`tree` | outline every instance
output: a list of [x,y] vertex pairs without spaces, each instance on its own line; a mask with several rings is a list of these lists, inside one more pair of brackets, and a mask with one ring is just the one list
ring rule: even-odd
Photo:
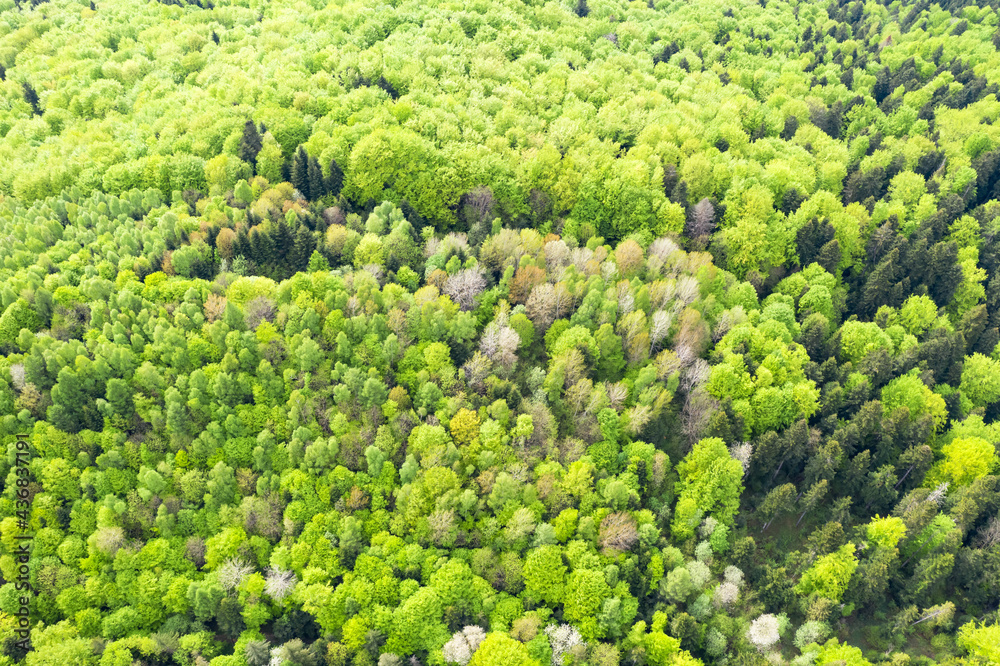
[[244,648],[244,655],[247,661],[248,666],[266,666],[270,661],[270,647],[267,641],[263,640],[249,641]]
[[329,173],[326,184],[326,191],[336,198],[339,195],[343,187],[344,179],[344,172],[335,159],[332,159],[329,166]]
[[452,298],[465,311],[473,309],[475,298],[486,288],[486,281],[483,275],[478,269],[471,268],[459,271],[446,280],[443,292]]
[[563,600],[565,576],[567,569],[563,562],[560,547],[550,545],[534,549],[526,557],[523,571],[525,587],[525,595],[542,602],[553,603],[559,603]]
[[901,518],[895,517],[890,517],[882,518],[876,514],[867,526],[866,531],[868,540],[877,547],[890,550],[894,549],[899,542],[906,534],[906,527],[904,522]]
[[788,483],[773,489],[768,493],[759,505],[757,510],[763,521],[762,532],[778,517],[793,510],[796,498],[797,492],[794,484]]
[[980,437],[966,437],[953,440],[941,448],[944,458],[937,463],[928,474],[928,483],[948,482],[957,486],[967,486],[977,479],[1000,468],[1000,459],[993,444]]
[[314,236],[304,224],[301,224],[296,232],[292,250],[287,259],[289,267],[295,272],[307,270],[309,262],[313,254],[316,244]]
[[748,640],[760,650],[765,651],[769,649],[780,640],[778,619],[773,614],[763,614],[752,622],[746,633]]
[[299,146],[294,155],[291,165],[291,183],[301,195],[309,201],[314,198],[310,189],[311,181],[309,177],[309,172],[310,158],[304,147]]
[[795,591],[802,595],[807,596],[814,593],[838,603],[846,590],[853,574],[858,565],[858,561],[854,554],[855,548],[854,543],[847,543],[834,552],[819,558],[802,576],[799,582],[795,587]]
[[272,184],[280,183],[283,179],[282,171],[285,161],[282,149],[274,137],[270,132],[265,132],[262,138],[262,146],[256,157],[256,171],[258,175],[264,178]]
[[0,318],[0,346],[13,346],[21,330],[26,328],[33,333],[40,328],[41,322],[31,305],[23,298],[18,298],[6,308]]
[[257,157],[261,151],[263,146],[263,141],[261,136],[254,121],[248,118],[245,123],[239,147],[239,158],[243,161],[256,167]]
[[978,626],[975,621],[970,621],[959,629],[957,640],[958,645],[968,652],[970,656],[975,662],[984,664],[1000,662],[1000,625]]
[[502,664],[514,666],[541,666],[539,661],[531,657],[525,645],[500,632],[491,632],[480,644],[469,662],[469,666],[492,666],[496,664]]
[[564,612],[564,618],[578,627],[584,638],[592,640],[602,637],[604,632],[595,619],[605,600],[612,595],[602,572],[585,569],[581,569],[572,572],[567,579],[563,602]]
[[977,406],[986,406],[1000,400],[1000,362],[978,353],[968,356],[963,366],[960,390]]
[[679,478],[677,485],[678,500],[672,527],[673,535],[680,540],[694,536],[694,529],[705,515],[712,514],[720,523],[731,525],[739,505],[739,499],[743,489],[743,468],[739,461],[732,458],[724,442],[717,438],[701,439],[677,466]]

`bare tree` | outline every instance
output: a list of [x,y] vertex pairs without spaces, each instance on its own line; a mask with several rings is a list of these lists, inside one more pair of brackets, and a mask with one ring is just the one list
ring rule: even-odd
[[210,323],[222,318],[225,312],[227,303],[226,297],[214,294],[210,294],[206,300],[204,306],[204,310],[206,318]]
[[545,332],[556,318],[556,295],[554,286],[549,283],[542,283],[533,288],[525,306],[526,313],[541,333]]
[[606,384],[608,397],[610,403],[610,407],[616,411],[620,410],[628,396],[628,389],[621,381],[613,384]]
[[697,299],[700,294],[700,289],[697,278],[689,275],[686,275],[679,278],[677,284],[677,296],[681,303],[685,306]]
[[429,516],[428,520],[431,533],[430,537],[432,542],[436,545],[442,547],[450,546],[454,541],[457,531],[457,526],[455,510],[437,510]]
[[553,290],[555,314],[556,319],[562,318],[572,307],[574,302],[574,296],[567,287],[565,282],[560,281],[553,286]]
[[279,569],[275,567],[269,567],[266,574],[265,581],[265,591],[270,597],[276,601],[280,601],[291,593],[297,584],[297,579],[293,571]]
[[185,556],[199,568],[204,565],[205,561],[206,546],[203,539],[194,535],[186,540],[185,547]]
[[671,239],[666,237],[657,239],[650,245],[649,252],[651,256],[655,256],[665,261],[674,253],[680,250],[679,246]]
[[564,241],[560,239],[549,242],[545,244],[544,249],[547,271],[551,276],[557,276],[561,274],[561,270],[566,266],[570,255],[570,250]]
[[628,314],[632,312],[634,308],[635,302],[631,287],[631,283],[626,280],[620,280],[617,285],[618,314],[620,316]]
[[636,522],[628,512],[617,512],[608,515],[601,521],[599,539],[602,547],[607,550],[616,550],[622,552],[631,550],[638,542],[638,535]]
[[657,349],[660,342],[665,339],[669,331],[673,321],[673,313],[662,310],[658,310],[652,314],[649,337],[651,345],[650,354],[652,355]]
[[746,442],[742,442],[730,447],[729,451],[732,458],[740,462],[743,468],[744,476],[748,471],[753,451],[753,446]]
[[635,405],[629,411],[629,430],[632,435],[638,435],[642,430],[652,419],[654,414],[652,408],[648,405]]
[[696,358],[691,364],[684,369],[680,384],[684,391],[690,392],[697,389],[708,381],[711,372],[711,368],[708,362],[701,358]]
[[101,551],[107,555],[112,556],[125,544],[123,528],[115,526],[110,527],[103,527],[98,530],[96,534],[96,547]]
[[477,223],[488,222],[492,221],[496,204],[496,200],[490,187],[480,185],[474,188],[461,197],[460,204],[464,209],[470,228]]
[[703,198],[691,208],[685,232],[689,239],[699,242],[703,244],[715,229],[715,208],[707,198]]
[[688,393],[681,414],[681,430],[688,437],[689,441],[693,442],[699,439],[707,426],[712,415],[718,407],[718,403],[712,396],[699,389]]
[[481,352],[477,351],[473,355],[462,367],[465,372],[466,382],[471,390],[480,394],[484,394],[487,389],[486,380],[490,375],[493,369],[493,365],[489,358]]
[[9,368],[9,370],[14,388],[19,391],[22,391],[26,385],[25,381],[26,373],[25,368],[23,363],[14,363]]
[[986,549],[990,548],[994,545],[1000,543],[1000,517],[994,516],[984,527],[979,530],[976,542],[978,548],[982,549]]
[[475,299],[486,287],[486,279],[478,269],[471,268],[462,270],[447,279],[444,288],[444,293],[451,297],[462,309],[467,311],[472,309],[475,303]]
[[[276,311],[274,303],[271,299],[262,295],[254,298],[247,303],[244,309],[244,317],[246,324],[249,329],[254,330],[264,321],[272,322],[276,315]],[[223,298],[223,309],[225,307]]]
[[244,579],[255,571],[255,567],[241,560],[235,558],[231,558],[224,563],[217,572],[218,582],[227,591],[235,590]]

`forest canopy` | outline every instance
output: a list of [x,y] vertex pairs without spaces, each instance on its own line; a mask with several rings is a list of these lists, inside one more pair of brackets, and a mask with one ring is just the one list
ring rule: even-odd
[[277,1],[248,0],[0,0],[0,443],[0,666],[500,666],[986,665],[1000,662],[1000,36],[997,2],[713,0]]

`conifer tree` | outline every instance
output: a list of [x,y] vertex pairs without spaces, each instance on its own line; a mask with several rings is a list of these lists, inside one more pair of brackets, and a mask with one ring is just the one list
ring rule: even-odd
[[335,159],[332,159],[330,165],[326,188],[327,192],[331,194],[335,197],[338,197],[343,187],[344,175],[343,171]]
[[308,199],[313,200],[318,199],[326,193],[326,189],[321,168],[317,159],[313,157],[309,157],[307,163],[307,183],[309,191]]
[[295,235],[293,247],[288,259],[290,269],[294,272],[306,270],[311,256],[315,247],[315,240],[312,234],[306,225],[300,224]]
[[278,223],[272,231],[271,238],[274,245],[274,250],[277,263],[287,260],[294,247],[295,238],[285,219],[280,219]]
[[242,256],[247,259],[252,259],[252,251],[250,239],[246,227],[243,227],[238,231],[233,249],[233,257]]
[[305,149],[300,145],[293,157],[291,168],[291,184],[307,199],[311,199],[311,193],[309,189],[309,180],[308,176],[309,156]]
[[261,270],[266,270],[273,265],[276,254],[274,243],[269,233],[259,226],[251,237],[251,257]]
[[34,89],[28,82],[23,82],[22,87],[25,101],[31,106],[34,114],[40,116],[42,115],[42,111],[39,106],[39,98],[36,91]]
[[255,124],[251,119],[247,119],[244,128],[239,148],[239,155],[240,159],[256,167],[256,159],[263,146],[262,138]]

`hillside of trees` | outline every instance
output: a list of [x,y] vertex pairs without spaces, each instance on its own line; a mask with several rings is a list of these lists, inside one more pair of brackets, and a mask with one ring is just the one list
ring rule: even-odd
[[711,0],[393,0],[383,4],[345,0],[0,0],[0,444],[0,666],[986,666],[1000,661],[1000,2]]

